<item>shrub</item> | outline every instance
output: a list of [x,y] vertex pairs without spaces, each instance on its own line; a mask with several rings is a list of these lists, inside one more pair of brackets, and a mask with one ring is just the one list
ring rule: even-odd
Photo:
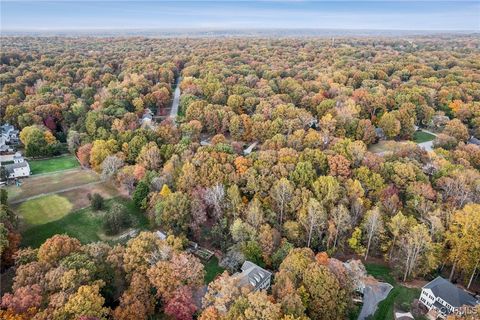
[[111,207],[106,214],[104,218],[103,227],[106,234],[112,235],[117,234],[121,230],[130,226],[132,221],[125,208],[123,205],[117,203],[113,203]]
[[100,194],[96,193],[95,193],[90,197],[91,205],[92,209],[96,211],[100,210],[104,208],[104,199]]
[[147,197],[149,192],[149,188],[146,182],[142,181],[140,181],[137,185],[132,197],[135,204],[138,208],[141,208],[144,201]]

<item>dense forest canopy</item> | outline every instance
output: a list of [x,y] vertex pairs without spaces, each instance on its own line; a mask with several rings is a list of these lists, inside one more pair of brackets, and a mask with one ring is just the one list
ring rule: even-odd
[[[0,118],[18,128],[27,157],[40,157],[72,152],[81,162],[128,192],[152,223],[170,236],[166,242],[144,232],[124,245],[84,244],[65,236],[52,237],[38,249],[24,248],[14,254],[17,245],[13,223],[0,228],[2,255],[5,266],[15,264],[17,272],[12,293],[2,299],[4,314],[16,319],[129,319],[133,313],[142,319],[160,310],[179,319],[190,319],[195,312],[203,319],[343,319],[350,309],[352,288],[333,256],[361,255],[365,259],[375,256],[395,266],[396,276],[403,281],[422,276],[428,279],[447,267],[452,277],[470,287],[480,266],[480,146],[470,143],[472,137],[480,138],[480,40],[474,35],[401,38],[296,38],[274,39],[246,38],[206,39],[3,37],[0,61]],[[232,273],[247,259],[276,272],[272,293],[239,291],[226,272],[210,284],[200,309],[194,305],[192,294],[203,282],[203,266],[194,257],[182,252],[188,238],[208,245],[222,254],[221,265]],[[431,153],[413,142],[418,127],[437,133]],[[181,90],[180,107],[177,119],[167,117],[177,79]],[[396,142],[391,152],[371,152],[380,137]],[[142,125],[142,117],[149,108],[154,115],[154,125]],[[12,215],[4,200],[0,222]],[[86,300],[93,305],[91,313],[81,309]],[[243,152],[251,143],[257,143],[251,152]]]

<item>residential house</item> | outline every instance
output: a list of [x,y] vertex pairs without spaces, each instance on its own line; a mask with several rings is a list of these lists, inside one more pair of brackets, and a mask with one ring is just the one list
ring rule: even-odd
[[30,176],[30,168],[28,163],[18,151],[14,156],[13,159],[13,163],[8,164],[4,165],[5,168],[9,179],[13,179],[17,178],[26,177]]
[[13,152],[14,151],[12,147],[9,145],[7,145],[7,143],[6,138],[2,135],[0,135],[0,152],[3,153]]
[[0,134],[4,137],[5,137],[7,143],[17,143],[18,141],[18,137],[19,131],[15,129],[15,127],[14,126],[7,123],[1,126],[0,127]]
[[480,139],[477,138],[473,136],[471,136],[469,140],[466,142],[469,144],[473,144],[479,146],[480,146]]
[[144,113],[141,119],[140,120],[141,126],[145,128],[152,128],[153,124],[153,112],[148,108],[147,108]]
[[19,131],[15,129],[13,125],[7,124],[3,124],[5,125],[0,126],[0,152],[4,153],[9,152],[14,152],[14,148],[10,145],[18,143],[19,139],[18,137]]
[[246,157],[248,155],[257,147],[258,143],[258,142],[253,142],[251,145],[246,148],[243,152]]
[[167,235],[164,233],[158,230],[154,232],[157,237],[161,240],[165,240],[167,239]]
[[270,286],[272,273],[249,261],[245,261],[241,268],[242,272],[234,274],[233,276],[239,278],[239,286],[243,287],[246,286],[250,286],[253,291],[264,290],[268,290]]
[[466,306],[475,306],[480,303],[470,294],[454,285],[449,281],[439,276],[424,286],[420,296],[420,302],[428,308],[429,312],[435,313],[438,317],[443,318],[452,313],[462,313],[461,307]]
[[376,139],[379,140],[385,140],[386,138],[386,136],[383,129],[379,127],[376,127],[375,130]]

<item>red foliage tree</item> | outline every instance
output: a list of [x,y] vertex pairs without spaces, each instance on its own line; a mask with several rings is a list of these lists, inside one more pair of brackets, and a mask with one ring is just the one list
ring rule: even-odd
[[185,286],[181,287],[174,292],[173,295],[168,301],[165,308],[165,313],[171,316],[177,320],[189,320],[193,319],[193,315],[197,309],[196,305],[194,303],[191,290]]

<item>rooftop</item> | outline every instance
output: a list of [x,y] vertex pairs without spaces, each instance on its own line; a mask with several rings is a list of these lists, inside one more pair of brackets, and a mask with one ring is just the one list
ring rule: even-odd
[[241,268],[242,272],[237,274],[239,278],[239,284],[243,286],[246,285],[250,285],[254,288],[258,288],[266,279],[271,277],[272,273],[268,271],[249,261],[245,261]]
[[467,142],[471,144],[479,145],[480,147],[480,139],[477,138],[472,136]]
[[13,173],[14,169],[19,168],[27,167],[29,166],[27,162],[21,162],[17,163],[9,164],[5,165],[7,172],[12,173]]
[[460,307],[464,305],[468,305],[473,306],[477,305],[478,303],[474,297],[456,286],[449,281],[439,276],[424,286],[425,289],[429,289],[433,292],[435,296],[439,297],[454,307]]

